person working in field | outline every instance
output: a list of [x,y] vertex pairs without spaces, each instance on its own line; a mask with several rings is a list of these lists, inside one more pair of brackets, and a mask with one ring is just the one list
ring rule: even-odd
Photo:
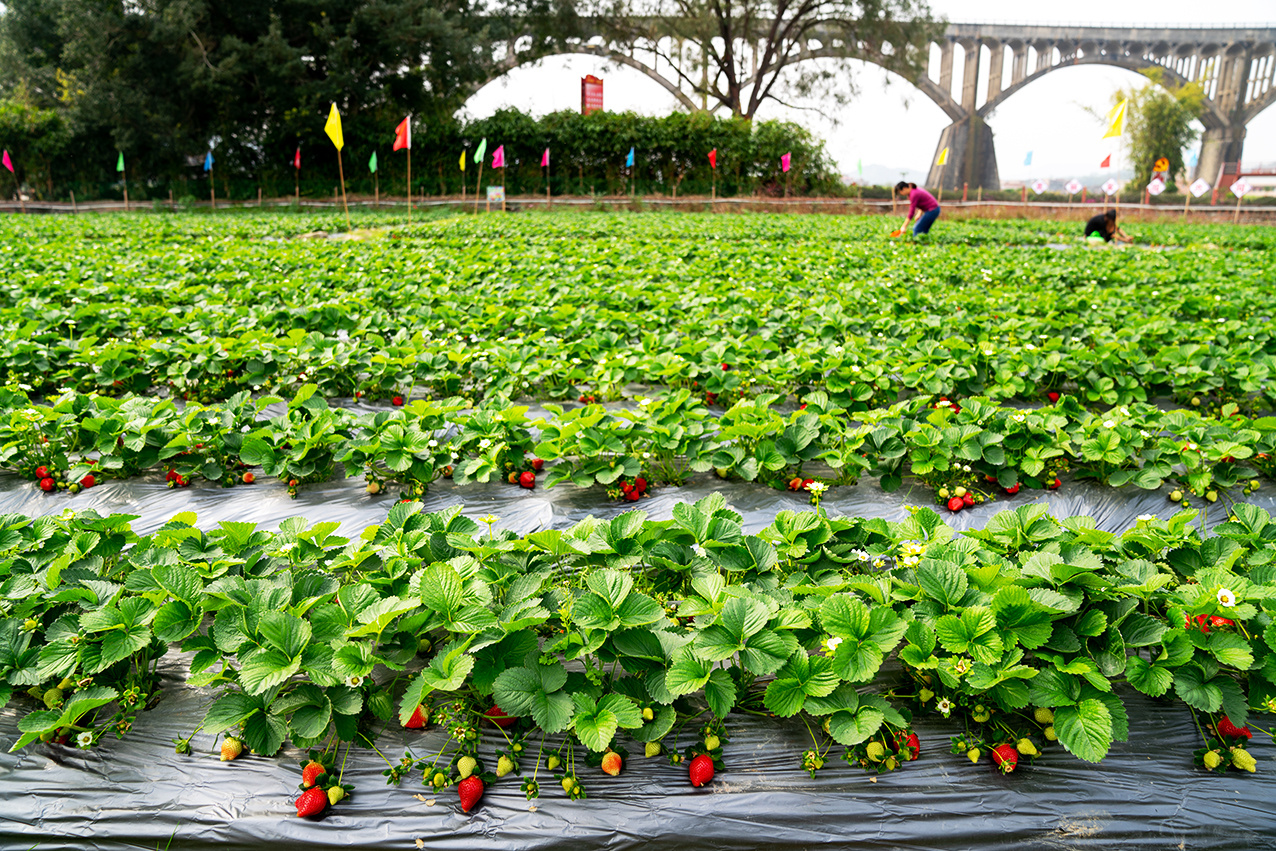
[[1108,210],[1089,219],[1086,224],[1084,234],[1087,241],[1096,243],[1100,241],[1107,242],[1132,242],[1132,237],[1124,233],[1117,225],[1117,215],[1115,210]]
[[906,193],[910,204],[906,220],[896,235],[906,230],[919,210],[921,215],[913,229],[913,235],[926,234],[940,214],[940,205],[930,193],[913,183],[901,181],[894,186],[897,193]]

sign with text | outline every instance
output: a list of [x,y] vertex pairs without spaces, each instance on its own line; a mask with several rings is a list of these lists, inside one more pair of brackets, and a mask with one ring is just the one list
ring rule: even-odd
[[581,79],[581,109],[582,115],[588,115],[597,111],[603,111],[603,79],[591,75],[587,75]]
[[1107,196],[1114,195],[1119,187],[1119,185],[1115,180],[1111,178],[1103,184],[1102,188]]
[[1048,188],[1048,184],[1044,180],[1038,179],[1031,184],[1031,187],[1036,194],[1041,194]]
[[1198,178],[1189,187],[1193,196],[1199,198],[1211,189],[1211,184],[1202,178]]
[[1243,178],[1234,181],[1229,190],[1239,199],[1252,190],[1254,187]]
[[1160,177],[1154,177],[1147,185],[1147,192],[1153,196],[1158,196],[1164,192],[1166,188],[1166,184]]
[[1065,188],[1069,195],[1073,195],[1081,191],[1083,186],[1077,179],[1072,179],[1066,184]]
[[488,186],[486,189],[486,196],[488,201],[496,201],[501,202],[505,201],[505,186]]

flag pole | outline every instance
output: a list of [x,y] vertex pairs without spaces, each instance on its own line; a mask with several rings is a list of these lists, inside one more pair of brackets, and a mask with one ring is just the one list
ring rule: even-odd
[[506,199],[505,195],[506,181],[506,167],[502,164],[501,174],[502,172],[502,188],[501,209],[502,213],[506,212]]
[[411,224],[412,200],[411,188],[412,184],[411,179],[411,149],[409,144],[407,151],[407,195],[408,217],[408,223]]
[[343,160],[340,147],[338,150],[339,176],[341,181],[342,201],[348,230],[352,229],[350,222],[346,192],[344,181]]
[[374,171],[374,209],[379,207],[379,173]]
[[474,211],[477,215],[481,184],[481,176],[484,164],[481,156],[479,159],[479,169],[476,178],[476,190],[474,206]]
[[295,196],[295,202],[298,207],[300,207],[299,185],[299,166],[294,168]]
[[552,201],[550,191],[550,167],[547,159],[546,163],[545,176],[547,207],[548,210],[552,205]]
[[127,187],[127,183],[126,170],[121,170],[121,177],[123,189],[123,195],[125,204],[126,212],[130,211],[130,205]]

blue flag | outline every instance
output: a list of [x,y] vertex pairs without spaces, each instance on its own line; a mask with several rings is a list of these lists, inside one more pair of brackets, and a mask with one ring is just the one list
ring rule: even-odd
[[1024,166],[1031,166],[1032,162],[1033,151],[1028,151],[1026,157],[1024,161]]
[[211,172],[213,165],[214,160],[210,150],[206,155],[204,163],[204,172]]
[[634,167],[634,149],[632,146],[628,153],[625,165],[628,167]]
[[1189,167],[1194,168],[1197,166],[1199,159],[1197,151],[1193,151],[1190,160],[1188,164]]

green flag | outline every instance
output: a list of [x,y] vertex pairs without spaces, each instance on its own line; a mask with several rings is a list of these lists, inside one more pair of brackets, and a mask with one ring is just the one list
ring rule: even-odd
[[117,167],[117,172],[121,173],[125,171],[125,166],[123,154],[121,151],[119,154],[116,169]]
[[375,174],[377,170],[377,155],[374,150],[369,161],[369,166],[370,172]]
[[863,173],[862,158],[857,161],[857,167],[858,175],[862,177]]
[[484,138],[475,152],[474,157],[474,162],[479,163],[484,157],[486,150],[486,138]]

